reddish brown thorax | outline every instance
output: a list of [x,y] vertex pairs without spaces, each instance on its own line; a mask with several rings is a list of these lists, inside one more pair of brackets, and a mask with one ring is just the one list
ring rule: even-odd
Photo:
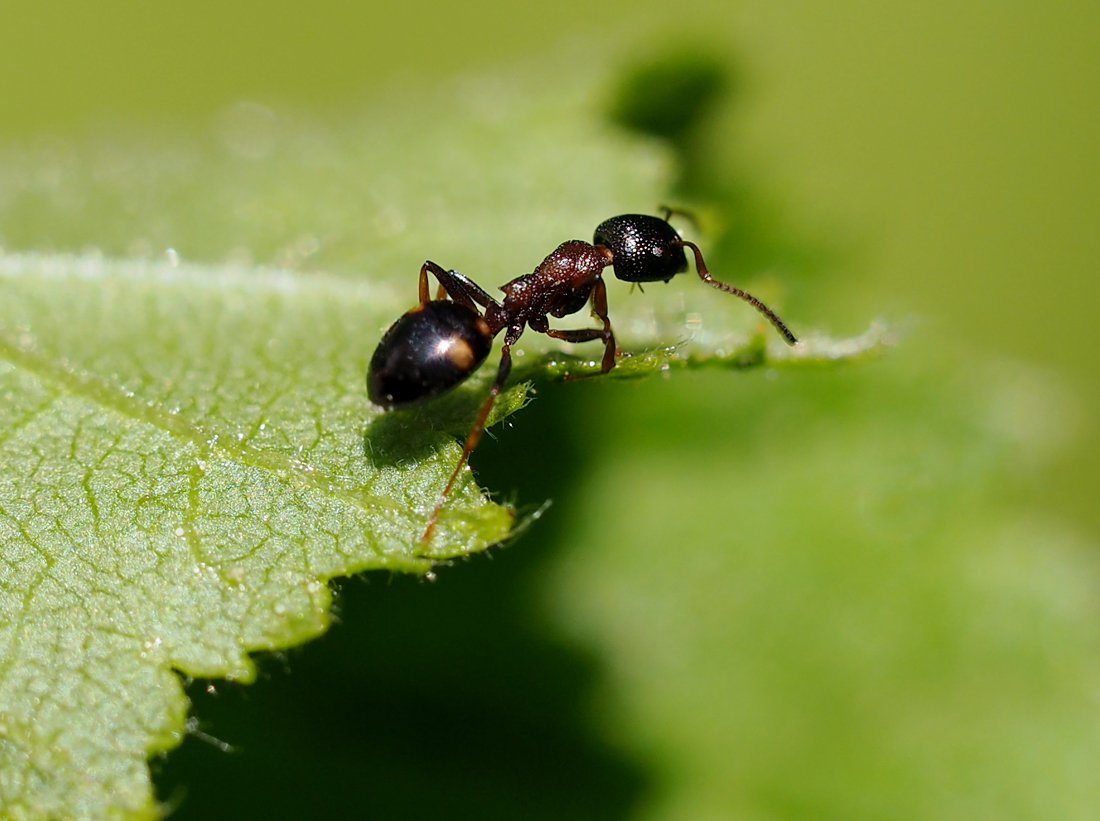
[[[608,249],[578,240],[571,240],[561,244],[538,265],[532,273],[515,278],[501,287],[505,295],[500,314],[508,317],[508,324],[535,322],[535,326],[541,327],[547,314],[560,318],[580,311],[591,296],[592,289],[606,267],[611,264],[612,254]],[[489,320],[493,326],[495,317]]]

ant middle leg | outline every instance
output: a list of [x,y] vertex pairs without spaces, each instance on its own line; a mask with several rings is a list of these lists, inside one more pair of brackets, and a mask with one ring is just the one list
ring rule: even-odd
[[467,437],[461,454],[430,516],[420,541],[426,545],[430,540],[439,516],[458,477],[478,443],[484,431],[496,399],[502,390],[512,367],[510,348],[522,333],[524,326],[520,325],[509,329],[502,347],[502,354],[497,373],[489,392]]

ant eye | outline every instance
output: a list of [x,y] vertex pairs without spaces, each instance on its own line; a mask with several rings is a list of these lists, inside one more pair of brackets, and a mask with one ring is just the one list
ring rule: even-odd
[[666,220],[655,216],[631,214],[614,217],[601,223],[596,230],[594,237],[594,245],[607,247],[613,254],[612,265],[616,278],[628,282],[643,282],[668,281],[674,276],[687,270],[688,265],[686,255],[679,236]]

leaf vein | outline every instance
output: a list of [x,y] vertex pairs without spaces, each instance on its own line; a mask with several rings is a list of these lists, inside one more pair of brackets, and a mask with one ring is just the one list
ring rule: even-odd
[[402,506],[390,499],[361,491],[341,488],[335,479],[279,451],[258,449],[250,445],[224,440],[216,434],[210,434],[180,416],[140,400],[130,392],[106,384],[63,363],[51,362],[0,337],[0,359],[65,393],[78,397],[134,421],[152,426],[169,435],[193,445],[208,459],[220,458],[271,473],[284,480],[290,480],[299,486],[337,500],[367,514],[383,509],[399,513],[408,513]]

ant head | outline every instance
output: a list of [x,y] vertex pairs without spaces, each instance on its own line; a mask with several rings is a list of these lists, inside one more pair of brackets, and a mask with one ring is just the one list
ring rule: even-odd
[[612,252],[612,264],[615,276],[621,280],[629,282],[643,282],[668,281],[674,276],[687,270],[688,265],[683,242],[668,220],[648,215],[627,214],[610,218],[599,225],[595,231],[594,245],[607,247]]

